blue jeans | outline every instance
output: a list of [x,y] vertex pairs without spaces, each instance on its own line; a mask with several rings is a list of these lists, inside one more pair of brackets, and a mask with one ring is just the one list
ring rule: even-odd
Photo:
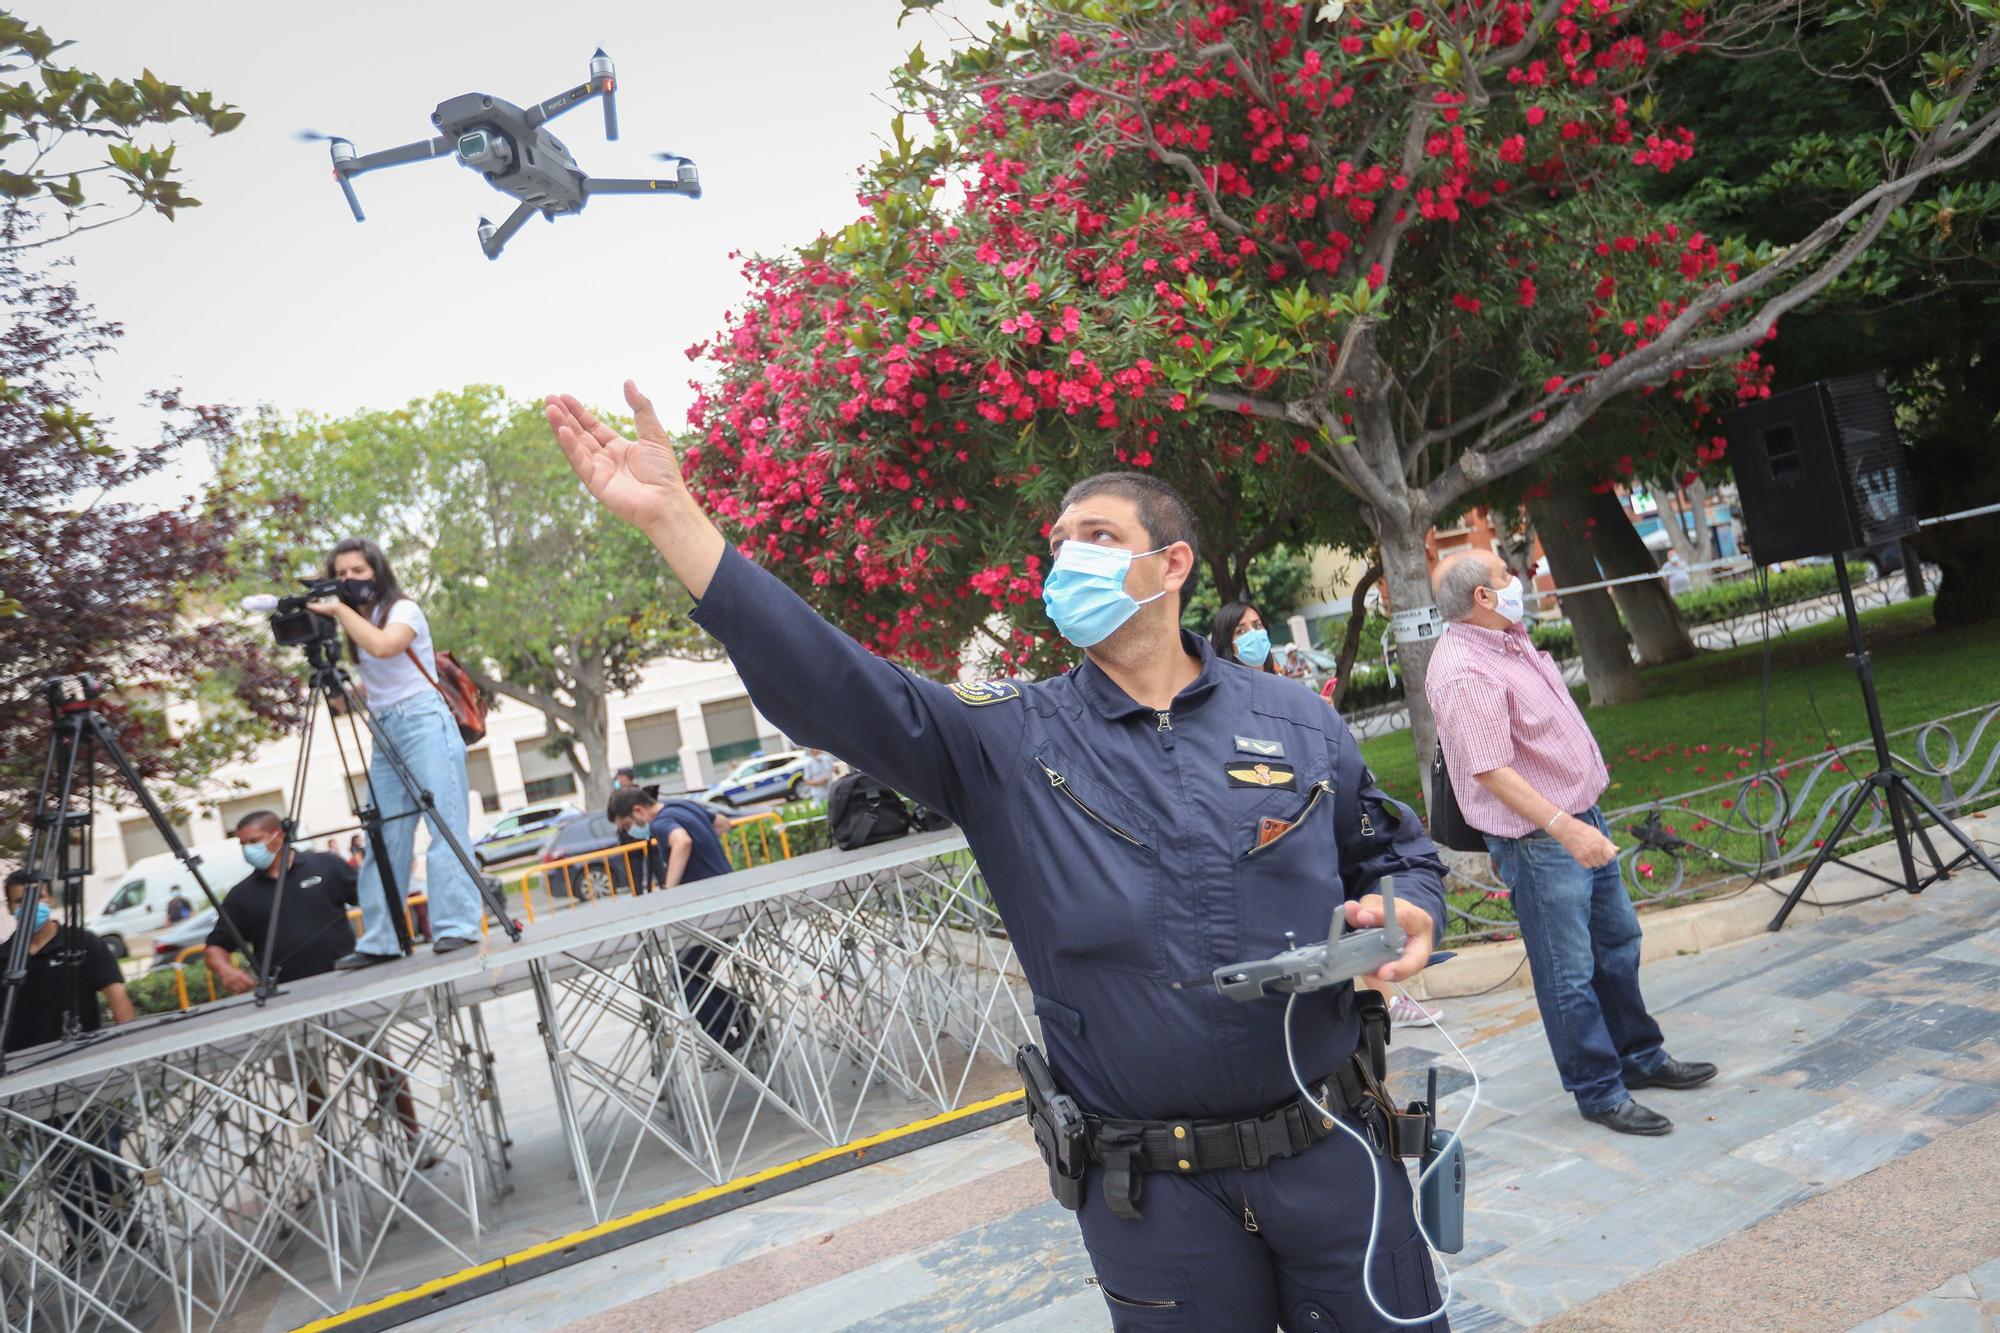
[[[1624,1080],[1627,1075],[1650,1075],[1666,1061],[1661,1031],[1646,1010],[1638,982],[1642,930],[1615,860],[1594,870],[1582,866],[1550,834],[1539,832],[1520,838],[1485,837],[1497,876],[1509,887],[1529,962],[1546,1035],[1563,1084],[1585,1114],[1608,1111],[1630,1098]],[[1594,807],[1578,817],[1609,833],[1601,813]]]
[[[376,719],[422,787],[433,795],[438,819],[468,846],[469,801],[466,771],[466,750],[448,706],[435,691],[427,692],[377,711]],[[478,889],[445,841],[432,831],[426,859],[426,889],[432,938],[479,939],[483,908]],[[370,761],[369,780],[384,820],[383,835],[395,881],[407,900],[417,826],[425,820],[409,813],[420,808],[378,746]],[[381,873],[372,844],[359,873],[358,891],[365,929],[357,947],[362,952],[388,956],[400,952],[383,897]]]

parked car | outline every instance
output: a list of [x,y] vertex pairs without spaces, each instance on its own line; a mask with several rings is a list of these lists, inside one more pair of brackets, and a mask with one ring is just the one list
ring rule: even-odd
[[753,756],[740,764],[728,775],[708,788],[699,799],[709,805],[731,808],[772,800],[797,800],[803,798],[806,751],[788,750],[773,754]]
[[[85,928],[102,939],[115,957],[126,957],[131,941],[168,928],[167,909],[177,895],[192,904],[204,901],[192,873],[171,853],[161,853],[136,860],[103,908],[85,921]],[[189,848],[200,860],[201,876],[219,897],[251,872],[237,840],[232,838]]]
[[476,839],[473,845],[473,856],[483,868],[534,854],[544,843],[551,829],[561,821],[581,813],[577,806],[564,802],[556,801],[527,805],[506,813]]
[[154,936],[152,960],[148,970],[159,970],[172,967],[177,956],[186,948],[203,944],[214,929],[217,921],[217,911],[205,907],[184,921],[165,930]]
[[632,851],[580,864],[557,866],[547,872],[548,892],[553,897],[588,900],[633,891],[634,877],[643,873],[644,839],[628,840],[605,815],[577,813],[563,820],[552,832],[547,833],[538,857],[544,865],[614,848],[630,842]]

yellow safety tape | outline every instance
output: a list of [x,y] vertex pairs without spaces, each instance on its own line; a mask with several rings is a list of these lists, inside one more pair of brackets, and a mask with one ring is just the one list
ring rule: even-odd
[[470,1281],[502,1269],[637,1225],[786,1175],[840,1157],[861,1153],[880,1145],[1024,1099],[1024,1091],[1016,1090],[884,1131],[654,1205],[475,1266],[470,1267],[297,1327],[293,1333],[322,1333]]

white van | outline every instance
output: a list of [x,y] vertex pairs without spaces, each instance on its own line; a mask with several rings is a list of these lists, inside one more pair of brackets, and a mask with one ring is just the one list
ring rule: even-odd
[[[209,906],[189,870],[172,853],[160,853],[134,861],[103,908],[85,922],[86,929],[100,937],[117,957],[126,956],[130,942],[166,928],[168,905],[177,896],[184,898],[193,912],[201,912]],[[200,858],[200,873],[218,900],[251,872],[237,840],[232,838],[189,848]]]

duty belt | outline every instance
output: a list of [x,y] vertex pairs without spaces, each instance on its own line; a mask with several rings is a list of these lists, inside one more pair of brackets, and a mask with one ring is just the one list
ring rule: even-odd
[[1380,1081],[1386,1066],[1387,1016],[1380,996],[1361,991],[1363,1046],[1331,1073],[1308,1087],[1317,1105],[1294,1097],[1256,1116],[1234,1121],[1184,1119],[1151,1121],[1117,1119],[1085,1114],[1057,1087],[1041,1053],[1032,1045],[1021,1047],[1016,1060],[1027,1090],[1028,1116],[1058,1201],[1071,1210],[1081,1207],[1083,1177],[1089,1162],[1100,1164],[1106,1205],[1119,1217],[1138,1218],[1144,1173],[1190,1174],[1221,1169],[1260,1169],[1275,1160],[1296,1155],[1336,1131],[1329,1109],[1353,1114],[1362,1122],[1375,1149],[1388,1157],[1412,1159],[1422,1156],[1427,1121],[1423,1116],[1399,1113]]

